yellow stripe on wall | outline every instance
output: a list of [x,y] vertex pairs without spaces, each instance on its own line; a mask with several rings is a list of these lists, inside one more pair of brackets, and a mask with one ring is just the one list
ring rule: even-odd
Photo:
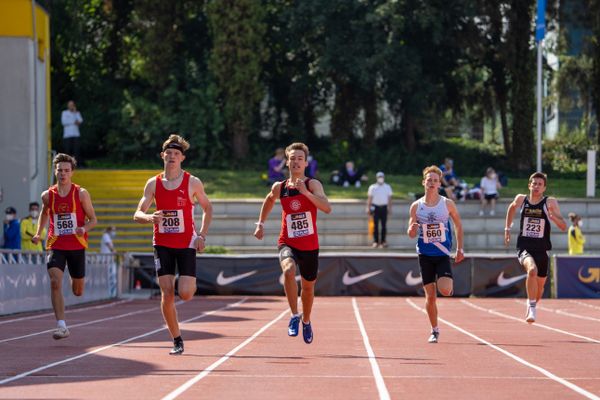
[[[32,23],[31,0],[1,0],[0,25],[0,36],[15,37],[33,37]],[[45,32],[49,26],[49,17],[47,12],[40,6],[36,4],[36,27],[38,39],[44,40],[43,46],[47,47],[49,38]]]

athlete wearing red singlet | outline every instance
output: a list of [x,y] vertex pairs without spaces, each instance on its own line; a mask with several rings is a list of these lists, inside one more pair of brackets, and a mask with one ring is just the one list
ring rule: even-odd
[[[275,182],[262,205],[254,236],[260,240],[264,238],[264,223],[278,198],[281,202],[282,208],[282,218],[280,235],[278,240],[279,258],[284,277],[284,288],[292,315],[288,327],[288,336],[298,336],[300,319],[302,319],[303,337],[305,343],[310,344],[313,340],[313,332],[310,318],[314,299],[314,288],[318,272],[318,259],[319,247],[317,227],[317,211],[331,212],[331,207],[319,180],[309,179],[304,175],[309,151],[307,146],[302,143],[294,143],[286,148],[286,164],[290,172],[290,178],[281,182]],[[298,290],[296,279],[296,269],[300,270],[302,291],[301,296],[303,313],[299,315],[297,306]]]
[[85,264],[85,250],[87,246],[87,232],[95,226],[97,221],[89,192],[72,182],[73,171],[76,165],[76,160],[71,156],[60,153],[53,160],[56,178],[58,183],[42,193],[42,208],[39,216],[36,234],[31,238],[34,244],[39,243],[41,239],[40,235],[49,220],[47,247],[49,251],[47,266],[51,282],[51,299],[58,326],[53,333],[53,339],[61,339],[69,336],[64,314],[64,300],[62,292],[62,282],[65,268],[67,265],[72,282],[72,292],[77,296],[81,296],[84,290]]
[[[133,219],[139,223],[154,223],[154,234],[153,238],[155,267],[162,296],[161,309],[174,343],[170,354],[174,355],[183,353],[184,349],[174,301],[175,295],[175,276],[179,274],[178,285],[178,294],[181,299],[190,300],[196,292],[196,251],[204,251],[205,240],[212,217],[212,207],[206,195],[201,181],[181,168],[181,164],[185,158],[184,152],[189,148],[189,143],[179,135],[171,135],[163,144],[161,155],[164,163],[164,172],[148,179]],[[204,210],[200,231],[197,234],[193,216],[193,208],[196,200]],[[150,214],[146,213],[154,200],[157,210]]]

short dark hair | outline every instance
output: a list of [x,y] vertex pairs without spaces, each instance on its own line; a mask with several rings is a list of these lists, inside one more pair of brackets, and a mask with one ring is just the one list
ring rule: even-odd
[[37,206],[39,208],[40,206],[38,202],[30,202],[29,204],[29,208],[30,210],[33,206]]
[[66,162],[70,163],[73,170],[75,169],[77,165],[77,161],[74,157],[64,153],[59,153],[54,157],[53,162],[54,167],[55,167],[61,162]]
[[534,179],[538,178],[543,180],[544,181],[544,185],[547,186],[547,175],[541,172],[534,172],[529,178],[529,182],[530,184],[533,180]]

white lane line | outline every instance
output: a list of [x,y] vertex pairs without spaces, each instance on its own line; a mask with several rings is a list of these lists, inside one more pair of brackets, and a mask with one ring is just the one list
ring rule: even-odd
[[170,400],[174,399],[183,393],[195,384],[210,374],[215,369],[228,360],[232,356],[251,342],[283,317],[289,313],[289,309],[286,309],[275,318],[269,322],[225,355],[198,374],[193,378],[189,380],[179,387],[162,398],[164,400]]
[[[517,321],[529,325],[523,318],[519,318],[506,314],[490,309],[479,306],[461,298],[461,302],[475,309],[505,318]],[[536,322],[530,325],[541,328],[545,329],[566,335],[576,337],[584,340],[589,342],[596,343],[600,344],[600,340],[595,339],[563,330],[546,325]]]
[[595,309],[600,310],[600,306],[597,306],[580,301],[571,299],[570,302],[587,307]]
[[[537,308],[540,310],[546,311],[575,318],[592,321],[599,322],[600,322],[600,319],[592,317],[580,315],[581,314],[576,314],[559,309],[550,308],[546,306],[540,305],[538,303]],[[517,300],[515,300],[517,303],[522,304],[522,302]]]
[[[21,379],[35,373],[63,364],[89,356],[117,346],[118,346],[146,337],[167,329],[164,325],[163,327],[117,342],[74,356],[30,370],[6,379],[0,380],[0,385],[2,385],[17,380]],[[245,297],[236,303],[232,303],[212,311],[204,312],[198,316],[179,322],[182,324],[192,322],[230,308],[237,307],[246,301],[249,297]]]
[[[90,325],[131,316],[148,312],[154,311],[158,308],[153,307],[126,313],[108,317],[68,326],[69,329]],[[4,339],[0,340],[0,344],[3,343],[17,340],[31,337],[47,333],[53,332],[56,328],[36,332],[20,336]],[[174,304],[178,305],[184,303],[184,301],[179,301]]]
[[368,357],[376,384],[380,399],[384,400],[390,400],[390,395],[386,386],[379,367],[377,362],[376,357],[372,348],[364,325],[360,314],[356,299],[354,296],[352,299],[352,303],[356,319],[362,336],[363,342],[367,352]]
[[[471,333],[460,327],[444,319],[437,317],[440,321],[466,335],[480,342],[505,355],[524,365],[537,371],[558,383],[563,385],[581,395],[592,400],[600,400],[600,397],[578,386],[567,380],[556,375],[541,367],[529,362],[522,358]],[[426,314],[426,310],[418,306],[409,299],[405,300],[414,308]]]
[[[66,311],[67,317],[73,313],[92,310],[96,309],[100,309],[114,306],[132,301],[132,299],[121,300],[116,302],[88,307],[84,307]],[[54,316],[53,311],[48,313],[38,314],[29,316],[21,317],[10,319],[0,321],[0,325],[22,321],[27,320],[35,319],[50,316]]]

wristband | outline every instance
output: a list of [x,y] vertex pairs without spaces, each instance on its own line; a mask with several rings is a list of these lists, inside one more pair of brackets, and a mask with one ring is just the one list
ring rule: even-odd
[[198,234],[198,237],[204,241],[205,242],[206,240],[205,236],[201,235],[203,234]]
[[462,248],[458,248],[460,249],[457,249],[457,253],[458,252],[464,253],[464,250]]
[[258,221],[260,222],[255,222],[255,225],[260,226],[264,226],[264,222]]

